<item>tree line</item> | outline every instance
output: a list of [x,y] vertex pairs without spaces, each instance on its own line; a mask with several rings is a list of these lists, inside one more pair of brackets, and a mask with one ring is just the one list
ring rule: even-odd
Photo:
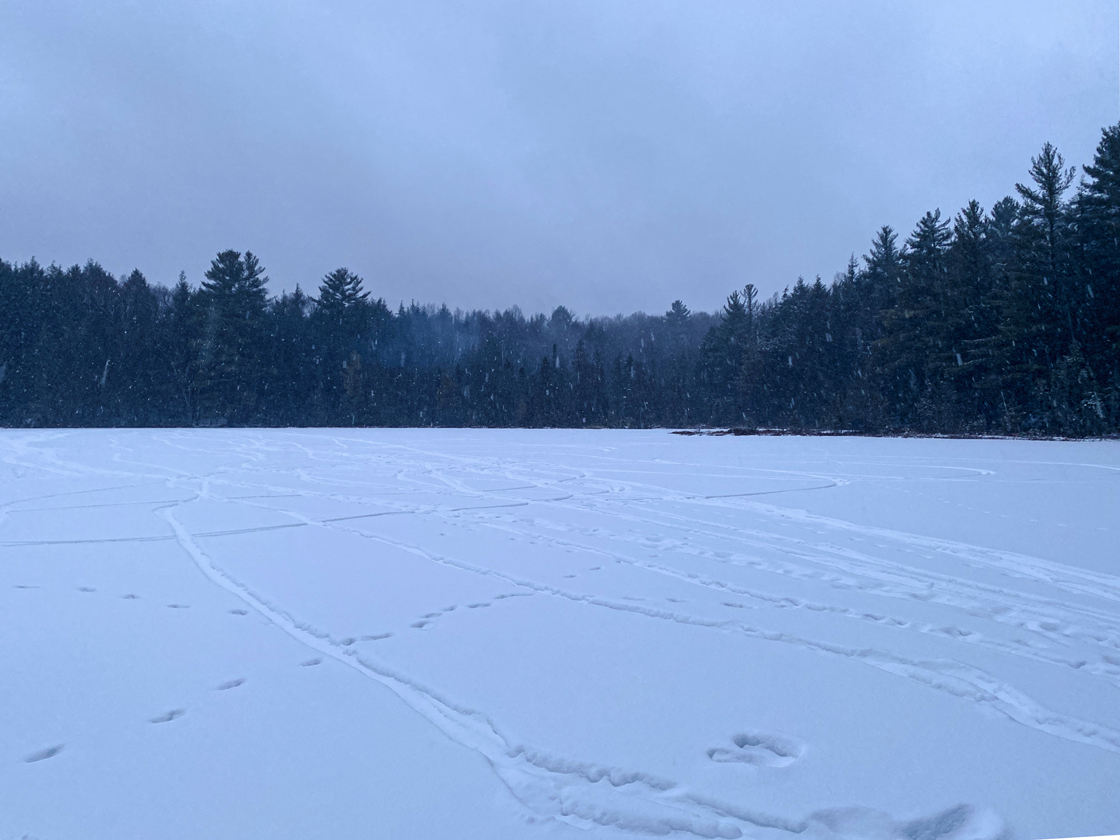
[[393,310],[346,267],[325,275],[312,297],[299,288],[270,298],[263,266],[252,252],[222,251],[196,288],[182,275],[172,288],[150,283],[138,270],[117,279],[92,260],[82,267],[0,262],[0,422],[9,427],[122,426],[382,426],[597,427],[719,426],[898,433],[1093,435],[1120,432],[1120,124],[1105,129],[1092,162],[1078,176],[1049,142],[1031,162],[1027,179],[987,211],[973,200],[950,219],[928,211],[904,240],[887,225],[877,232],[865,257],[852,259],[830,284],[802,281],[764,301],[752,283],[732,293],[719,313],[693,312],[679,299],[662,315],[575,318],[566,307],[527,317],[518,309],[464,312],[413,303]]

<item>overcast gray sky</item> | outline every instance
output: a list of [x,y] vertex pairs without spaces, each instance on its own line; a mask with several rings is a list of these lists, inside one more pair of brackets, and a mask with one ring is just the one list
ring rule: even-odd
[[357,0],[74,0],[3,0],[0,4],[0,258],[70,264],[94,258],[116,274],[138,267],[153,281],[172,284],[182,269],[195,284],[219,249],[253,250],[269,271],[272,289],[315,288],[324,273],[342,264],[360,273],[377,296],[470,308],[548,310],[562,302],[581,315],[664,310],[678,296],[695,309],[715,309],[730,290],[752,281],[768,296],[803,276],[830,278],[887,223],[907,233],[927,208],[951,214],[973,197],[987,208],[1025,178],[1030,157],[1049,139],[1076,165],[1089,162],[1103,127],[1120,119],[1120,12],[1116,0],[969,2],[768,2],[616,0],[370,2]]

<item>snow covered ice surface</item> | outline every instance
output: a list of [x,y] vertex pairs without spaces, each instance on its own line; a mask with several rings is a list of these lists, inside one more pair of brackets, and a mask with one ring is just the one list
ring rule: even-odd
[[1106,834],[1120,830],[1120,450],[1116,443],[676,436],[660,431],[325,430],[105,430],[0,432],[0,838],[381,838],[686,837],[972,839]]

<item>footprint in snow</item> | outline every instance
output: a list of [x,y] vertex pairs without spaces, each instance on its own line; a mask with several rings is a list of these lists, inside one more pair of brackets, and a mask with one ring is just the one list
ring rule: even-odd
[[756,766],[779,767],[786,767],[798,760],[804,752],[804,746],[791,738],[759,732],[748,732],[735,735],[732,739],[733,748],[717,747],[707,750],[707,756],[714,761],[724,763],[744,763]]
[[191,607],[188,605],[174,604],[167,604],[168,608],[175,609],[187,609]]
[[478,603],[467,604],[469,609],[475,609],[487,607],[491,605],[489,602],[482,602]]
[[60,744],[43,749],[26,756],[23,760],[27,763],[32,763],[51,758],[63,750],[63,745]]
[[237,687],[245,683],[245,678],[237,678],[223,683],[217,686],[216,690],[221,691],[229,690]]
[[360,641],[377,641],[382,640],[388,638],[392,636],[392,632],[385,632],[385,633],[361,636]]
[[340,640],[339,642],[342,646],[347,647],[352,646],[358,639],[354,637],[348,637]]
[[184,715],[186,710],[182,709],[174,709],[164,714],[151,719],[150,722],[154,724],[164,723],[172,721]]
[[92,593],[96,591],[93,587],[82,586],[77,588],[77,590],[84,593]]
[[248,614],[248,611],[244,609],[232,609],[228,611],[231,614],[243,616]]
[[140,596],[135,594],[129,593],[128,594],[122,595],[121,598],[127,600],[132,600],[139,599]]
[[13,588],[27,590],[41,588],[36,585],[13,585]]
[[317,657],[300,663],[302,667],[306,667],[315,666],[321,664],[322,659]]
[[432,622],[428,620],[422,620],[411,624],[411,627],[417,629],[424,629],[431,626]]
[[736,608],[742,609],[745,606],[741,603],[731,602],[723,602],[723,605],[727,607]]

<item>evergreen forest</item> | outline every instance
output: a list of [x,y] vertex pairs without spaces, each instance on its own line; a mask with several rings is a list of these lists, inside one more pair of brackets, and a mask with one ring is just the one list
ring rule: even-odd
[[464,312],[413,303],[393,310],[346,267],[329,272],[309,294],[299,289],[270,297],[264,268],[255,253],[227,250],[216,255],[200,286],[151,284],[138,270],[117,279],[94,262],[72,267],[0,261],[0,424],[8,427],[285,426],[705,427],[877,433],[1091,436],[1120,433],[1120,124],[1104,130],[1093,161],[1079,173],[1046,143],[1013,193],[985,210],[975,200],[951,217],[928,211],[907,236],[884,226],[830,283],[801,280],[770,299],[760,299],[753,283],[732,292],[718,313],[693,312],[679,299],[664,314],[577,318],[566,308],[527,317],[518,309]]

